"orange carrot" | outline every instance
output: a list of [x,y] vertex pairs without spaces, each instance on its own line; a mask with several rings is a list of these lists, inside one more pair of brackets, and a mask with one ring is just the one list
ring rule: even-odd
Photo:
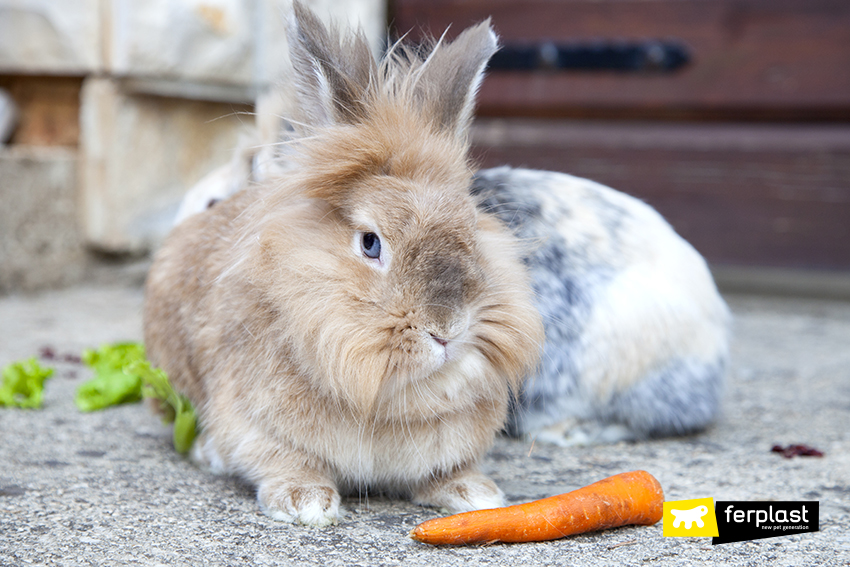
[[467,512],[424,522],[410,532],[410,536],[417,541],[437,545],[506,542],[525,542],[550,540],[581,533],[634,524],[651,525],[662,519],[664,495],[659,482],[646,471],[634,471],[616,475],[571,492],[523,504],[500,508]]

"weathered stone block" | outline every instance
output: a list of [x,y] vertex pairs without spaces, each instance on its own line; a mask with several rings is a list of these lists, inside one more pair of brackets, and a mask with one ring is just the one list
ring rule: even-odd
[[87,260],[82,238],[78,226],[76,199],[77,177],[77,155],[75,151],[63,148],[44,148],[24,146],[13,146],[0,149],[0,264],[0,293],[15,290],[31,290],[74,283],[84,276]]
[[[143,2],[136,0],[0,0],[0,73],[83,75],[102,72],[131,79],[139,89],[170,95],[240,101],[251,100],[259,89],[286,76],[289,64],[286,47],[286,17],[292,0],[147,0]],[[376,53],[383,47],[386,23],[386,0],[306,0],[320,17],[346,24],[362,26]]]
[[[133,0],[112,0],[113,20],[109,69],[114,76],[127,78],[125,89],[166,95],[229,101],[252,101],[262,89],[289,76],[290,65],[286,37],[286,22],[291,0],[259,0],[252,2],[237,0],[151,0],[143,3]],[[386,0],[313,0],[306,3],[321,17],[345,25],[361,25],[376,54],[383,48],[386,32]]]
[[243,115],[252,109],[246,106],[160,97],[126,94],[113,79],[88,78],[83,85],[81,117],[81,195],[84,233],[88,243],[97,249],[117,253],[146,251],[155,245],[167,232],[184,192],[212,169],[229,160],[238,141],[243,122],[253,122],[250,116]]
[[32,0],[0,0],[0,73],[51,74],[75,75],[99,71],[102,67],[101,0],[68,0],[54,1]]

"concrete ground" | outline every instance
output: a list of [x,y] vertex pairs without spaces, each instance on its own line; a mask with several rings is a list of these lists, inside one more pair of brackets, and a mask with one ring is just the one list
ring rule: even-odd
[[[483,463],[513,504],[571,490],[618,472],[645,468],[659,479],[669,500],[712,497],[716,500],[817,500],[820,504],[820,532],[714,546],[708,538],[663,538],[661,526],[621,528],[543,543],[437,548],[411,541],[406,534],[415,524],[437,515],[435,511],[380,497],[346,499],[347,516],[338,526],[316,530],[274,522],[260,513],[251,487],[234,478],[215,477],[195,468],[171,449],[169,431],[139,403],[88,414],[79,413],[73,403],[74,389],[91,374],[85,367],[69,362],[55,362],[56,375],[48,382],[43,410],[0,409],[0,565],[326,565],[583,565],[850,565],[850,302],[733,295],[727,297],[736,316],[733,359],[722,419],[710,430],[694,437],[630,444],[566,449],[501,438]],[[31,296],[0,296],[0,365],[37,354],[48,345],[61,357],[106,342],[140,338],[141,290],[137,287],[92,285]],[[774,444],[804,443],[824,451],[824,458],[785,458],[769,450]]]

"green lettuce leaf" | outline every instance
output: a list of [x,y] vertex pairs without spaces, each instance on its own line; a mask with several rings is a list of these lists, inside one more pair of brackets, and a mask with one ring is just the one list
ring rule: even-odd
[[173,440],[174,448],[183,455],[188,452],[197,434],[197,417],[193,406],[188,398],[174,390],[165,372],[158,368],[153,368],[147,360],[141,360],[133,363],[126,368],[127,372],[140,375],[144,384],[143,390],[144,396],[158,400],[163,411],[163,420],[167,423],[174,421]]
[[174,423],[173,442],[175,449],[182,454],[188,452],[197,433],[197,419],[195,411],[188,398],[174,390],[165,372],[158,368],[153,368],[146,358],[143,345],[139,343],[117,343],[103,346],[97,350],[87,350],[82,354],[83,361],[95,370],[95,377],[78,387],[75,400],[77,407],[82,411],[92,411],[119,404],[139,401],[144,397],[158,399],[165,423]]
[[103,372],[120,370],[132,363],[141,360],[145,360],[145,352],[144,347],[141,343],[133,342],[119,342],[121,343],[106,344],[102,346],[97,350],[87,349],[83,352],[82,357],[83,362],[94,369],[97,372]]
[[81,385],[77,390],[75,400],[78,409],[84,412],[89,412],[120,404],[137,402],[142,399],[142,382],[140,377],[119,371],[104,372],[97,374],[94,378]]
[[175,415],[173,434],[173,444],[178,453],[185,454],[190,450],[196,436],[197,420],[194,408],[190,404],[182,406],[184,407]]
[[97,350],[86,349],[83,353],[82,358],[84,363],[93,368],[95,376],[77,389],[75,403],[80,410],[86,412],[95,411],[118,404],[138,402],[142,399],[142,380],[140,376],[125,372],[125,368],[137,361],[145,359],[144,347],[138,343],[117,343],[109,345],[104,345]]
[[43,368],[34,357],[27,360],[13,363],[4,367],[2,374],[3,380],[0,389],[0,406],[9,406],[30,409],[40,408],[42,404],[44,389],[44,383],[55,371],[51,368]]

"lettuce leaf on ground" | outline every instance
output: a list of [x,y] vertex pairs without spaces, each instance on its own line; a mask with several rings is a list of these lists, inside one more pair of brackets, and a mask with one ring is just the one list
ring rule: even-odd
[[187,397],[174,390],[165,372],[158,368],[153,368],[147,360],[140,360],[132,363],[126,370],[130,373],[140,375],[144,383],[143,392],[145,397],[159,400],[163,416],[163,420],[167,423],[174,421],[173,437],[173,443],[176,450],[180,453],[188,452],[193,442],[197,432],[197,417],[193,406]]
[[3,379],[0,388],[0,406],[8,406],[29,409],[39,408],[42,404],[44,389],[44,383],[55,371],[51,368],[43,368],[34,357],[27,360],[13,363],[4,367],[2,374]]
[[78,388],[75,400],[77,407],[82,411],[92,411],[123,403],[137,402],[144,397],[158,400],[164,423],[174,423],[173,440],[175,449],[182,454],[188,452],[197,433],[197,419],[195,411],[188,398],[174,390],[165,372],[158,368],[153,368],[146,358],[143,345],[139,343],[116,343],[103,346],[97,350],[86,350],[83,354],[83,361],[95,370],[95,377]]
[[82,356],[83,362],[94,369],[96,375],[77,389],[75,402],[80,411],[89,412],[120,404],[137,402],[142,399],[142,380],[140,376],[124,372],[125,367],[139,360],[145,360],[144,347],[138,343],[118,343],[110,345],[105,345],[97,350],[86,349]]

